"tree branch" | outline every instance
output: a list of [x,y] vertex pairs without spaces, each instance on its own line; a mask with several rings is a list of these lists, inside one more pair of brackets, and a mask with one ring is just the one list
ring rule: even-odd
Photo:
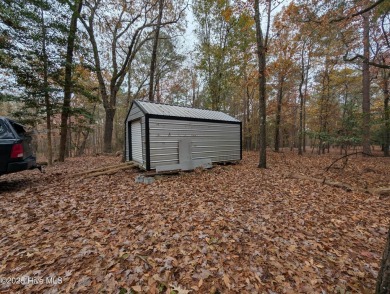
[[371,5],[364,9],[359,11],[358,12],[351,15],[346,16],[335,19],[330,20],[329,23],[332,23],[339,22],[346,19],[350,19],[357,16],[364,14],[364,13],[369,11],[373,9],[380,4],[386,0],[379,0],[377,1]]
[[335,160],[326,168],[325,167],[325,171],[329,171],[330,168],[337,162],[342,159],[349,157],[349,156],[361,154],[367,156],[374,157],[373,155],[362,152],[357,152],[359,151],[352,153],[351,153],[340,157]]
[[[347,19],[351,19],[355,17],[363,14],[373,9],[377,6],[384,2],[386,0],[377,0],[376,2],[366,8],[359,11],[350,15],[338,17],[330,20],[325,23],[329,23],[328,24],[340,22]],[[300,21],[306,23],[308,23],[313,22],[311,23],[322,24],[324,23],[324,21],[310,17],[307,18]]]
[[[124,63],[123,64],[121,69],[114,78],[116,82],[122,75],[124,75],[128,67],[128,63],[131,59],[130,58],[132,54],[132,51],[136,42],[138,36],[144,29],[157,26],[157,24],[155,23],[147,23],[143,22],[145,23],[137,29],[134,34],[130,45],[129,46],[129,50]],[[181,17],[183,12],[186,11],[184,7],[179,13],[179,15],[174,19],[169,21],[163,22],[159,25],[164,26],[172,24],[177,23]]]
[[266,48],[267,51],[268,47],[267,49],[268,45],[269,35],[270,28],[271,12],[271,2],[272,4],[271,0],[268,0],[268,10],[267,15],[268,13],[267,18],[267,26],[265,40],[265,44],[264,44]]
[[384,28],[385,15],[384,15],[381,22],[381,26],[382,32],[384,36],[387,46],[390,48],[390,44],[387,34],[385,27]]
[[[360,59],[367,62],[367,60],[364,56],[360,54],[356,54],[353,58],[347,58],[348,53],[343,56],[343,60],[347,62],[352,62],[356,60],[356,59]],[[368,61],[368,64],[375,67],[386,69],[390,69],[390,65],[376,63],[371,61]]]

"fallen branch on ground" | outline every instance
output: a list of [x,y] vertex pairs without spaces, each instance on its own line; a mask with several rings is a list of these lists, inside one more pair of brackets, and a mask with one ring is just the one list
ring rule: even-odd
[[349,192],[354,192],[367,193],[375,196],[379,196],[380,199],[384,199],[390,197],[390,187],[368,188],[364,189],[357,187],[353,187],[345,183],[328,180],[326,178],[322,179],[312,177],[304,175],[296,174],[290,174],[285,177],[288,178],[303,180],[308,180],[342,189]]
[[127,165],[115,167],[111,169],[100,171],[88,173],[82,178],[89,178],[98,176],[103,175],[111,175],[116,173],[119,171],[127,169],[137,167],[133,164],[125,164]]
[[344,183],[331,181],[326,179],[327,178],[321,179],[298,174],[291,174],[286,177],[289,178],[304,180],[308,180],[332,186],[339,188],[341,188],[344,190],[349,192],[353,190],[352,187]]
[[[341,157],[340,157],[332,162],[331,165],[328,166],[325,170],[325,171],[329,171],[330,168],[337,162],[342,159],[346,158],[346,159],[350,156],[360,154],[367,156],[373,157],[373,155],[363,152],[355,152],[353,153],[347,154]],[[343,168],[344,168],[346,164],[345,163]]]
[[126,163],[122,163],[114,165],[107,166],[90,170],[85,171],[77,173],[70,175],[70,177],[77,177],[82,176],[93,173],[102,172],[108,170],[110,170],[116,168],[122,167],[133,166],[133,163],[127,162]]

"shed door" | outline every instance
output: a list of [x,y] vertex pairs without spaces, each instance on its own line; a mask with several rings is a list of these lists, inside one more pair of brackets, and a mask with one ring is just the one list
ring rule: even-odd
[[132,156],[132,160],[138,162],[142,164],[143,163],[142,150],[142,145],[141,126],[141,122],[142,121],[138,120],[137,121],[133,121],[131,124],[131,132]]

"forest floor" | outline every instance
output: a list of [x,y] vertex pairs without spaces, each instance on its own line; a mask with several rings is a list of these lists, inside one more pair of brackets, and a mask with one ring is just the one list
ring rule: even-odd
[[[177,175],[160,177],[151,185],[135,183],[135,177],[141,172],[135,169],[119,171],[115,174],[88,178],[70,177],[78,172],[121,162],[120,158],[107,156],[74,158],[47,168],[44,175],[35,170],[0,177],[0,250],[1,254],[0,275],[0,293],[180,293],[354,293],[373,293],[390,219],[390,196],[380,197],[362,192],[362,189],[390,186],[390,158],[378,158],[351,156],[345,168],[341,170],[342,162],[338,162],[328,171],[324,170],[340,155],[333,153],[319,156],[310,154],[300,157],[290,152],[268,154],[268,170],[257,169],[258,153],[244,153],[244,159],[237,165],[217,166],[209,170],[198,170]],[[291,173],[346,183],[352,187],[352,191],[309,180],[292,179]]]

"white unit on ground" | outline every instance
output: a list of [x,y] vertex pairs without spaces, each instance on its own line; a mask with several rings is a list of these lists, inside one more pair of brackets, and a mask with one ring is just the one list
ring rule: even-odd
[[134,100],[127,116],[125,124],[126,130],[126,160],[134,161],[147,170],[155,169],[159,170],[170,169],[190,169],[205,163],[232,162],[242,159],[242,150],[241,145],[242,129],[240,121],[222,112],[161,104]]

